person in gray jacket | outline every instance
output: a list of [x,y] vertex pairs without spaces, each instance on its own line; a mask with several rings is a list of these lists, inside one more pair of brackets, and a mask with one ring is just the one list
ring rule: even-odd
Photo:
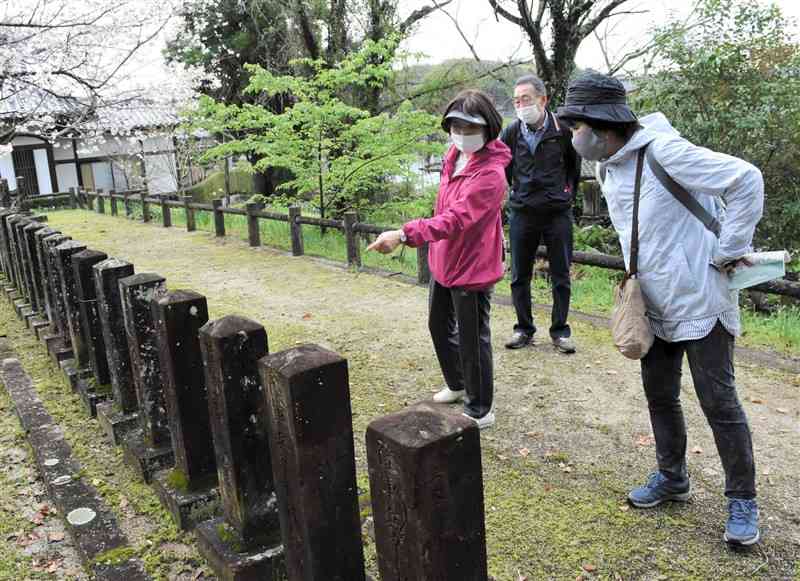
[[[570,83],[564,105],[557,114],[571,129],[573,146],[582,158],[599,162],[596,170],[615,230],[619,236],[626,267],[629,263],[637,163],[642,163],[638,220],[639,243],[638,276],[646,303],[648,320],[656,339],[641,363],[642,378],[655,439],[658,468],[643,486],[633,489],[627,498],[634,507],[649,508],[666,501],[686,501],[691,491],[686,462],[687,434],[680,398],[682,360],[686,353],[698,401],[712,429],[725,474],[725,494],[728,499],[729,516],[724,533],[725,542],[747,546],[759,541],[753,449],[747,418],[735,391],[733,355],[734,337],[741,333],[737,293],[728,290],[728,274],[751,249],[753,234],[763,210],[763,181],[760,171],[746,161],[697,146],[682,138],[661,112],[638,119],[628,106],[624,86],[612,77],[590,72]],[[659,166],[703,208],[712,225],[705,223],[672,193],[663,175],[658,176]]]

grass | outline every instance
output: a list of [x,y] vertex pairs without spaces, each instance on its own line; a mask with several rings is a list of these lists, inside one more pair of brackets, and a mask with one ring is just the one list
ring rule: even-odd
[[[65,212],[52,215],[52,223],[91,246],[113,254],[121,252],[147,269],[167,275],[172,288],[191,288],[208,295],[211,318],[235,312],[268,323],[271,352],[302,342],[323,340],[325,345],[348,359],[358,488],[368,489],[363,433],[371,418],[401,409],[440,378],[430,358],[422,361],[407,344],[421,336],[408,332],[408,323],[400,317],[385,324],[369,312],[415,292],[424,303],[424,291],[363,276],[351,276],[301,260],[290,260],[271,252],[254,253],[243,244],[221,244],[205,236],[171,236],[175,245],[170,252],[159,252],[158,230],[107,218],[97,219],[83,212]],[[708,525],[712,521],[695,506],[670,506],[644,514],[623,507],[626,472],[611,469],[608,457],[587,464],[561,450],[546,457],[509,455],[506,438],[512,434],[499,432],[481,441],[489,571],[499,581],[518,581],[520,572],[530,579],[611,579],[731,579],[770,578],[786,572],[785,551],[772,557],[768,566],[759,568],[763,560],[759,553],[741,555],[720,548],[719,532]],[[151,505],[153,494],[118,464],[118,452],[105,448],[91,452],[97,444],[97,429],[88,429],[86,417],[72,414],[71,394],[61,386],[49,386],[47,376],[56,373],[5,304],[0,306],[0,324],[19,353],[25,353],[24,365],[31,368],[49,411],[67,409],[58,420],[68,426],[67,437],[87,460],[87,476],[110,483],[102,489],[114,510],[120,510],[119,494],[157,524],[147,536],[155,544],[151,547],[141,540],[134,545],[156,577],[165,578],[170,556],[158,557],[170,543],[162,540],[173,532],[162,523],[163,513]],[[304,315],[307,297],[339,291],[357,295],[352,304],[325,309],[320,301]],[[607,342],[608,331],[578,323],[585,344]],[[370,574],[377,570],[374,544],[366,540],[365,556]],[[211,272],[231,278],[211,292],[207,291]],[[537,382],[546,394],[552,387],[542,373]],[[543,430],[575,428],[573,423],[564,426],[540,425]],[[248,277],[248,290],[229,283]],[[635,457],[622,447],[620,462]],[[253,289],[269,298],[254,300]],[[571,462],[569,475],[559,466]],[[390,323],[395,334],[385,333]],[[562,381],[553,375],[552,384]]]
[[[224,196],[225,187],[224,180],[224,174],[221,170],[210,175],[203,181],[186,190],[187,194],[191,195],[195,202],[210,203],[212,199]],[[254,193],[252,176],[240,170],[232,169],[229,173],[231,193]]]
[[[743,331],[739,343],[748,347],[767,348],[789,355],[800,355],[800,305],[781,305],[771,314],[756,312],[746,306],[741,309]],[[589,314],[608,316],[613,306],[613,290],[621,277],[621,273],[607,269],[575,264],[573,268],[571,306],[573,310]],[[343,232],[329,228],[323,236],[319,227],[303,225],[304,250],[306,254],[346,263],[346,240]],[[366,266],[416,277],[417,271],[417,254],[415,250],[404,246],[390,256],[366,251],[366,247],[373,237],[360,236],[361,263]],[[259,226],[262,244],[288,251],[291,247],[288,223],[272,220],[259,220]],[[226,235],[247,241],[248,234],[246,216],[225,215]],[[534,277],[532,292],[533,301],[540,304],[550,304],[552,300],[549,282],[541,275]],[[195,211],[195,217],[197,230],[214,232],[213,213],[205,211]],[[498,295],[510,296],[510,268],[507,263],[506,276],[494,287]],[[186,228],[185,214],[183,208],[170,208],[173,227]],[[151,220],[155,225],[162,222],[161,207],[150,203]],[[142,215],[140,202],[131,201],[134,219],[141,220]],[[274,211],[285,212],[285,208],[275,208]],[[120,215],[124,214],[121,202],[119,208]],[[106,213],[111,212],[106,203]]]

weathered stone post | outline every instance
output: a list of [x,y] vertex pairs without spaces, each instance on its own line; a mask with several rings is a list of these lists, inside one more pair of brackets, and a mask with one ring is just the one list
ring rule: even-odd
[[73,358],[74,354],[71,345],[68,319],[62,281],[58,266],[59,258],[58,246],[68,241],[59,235],[55,235],[42,239],[45,245],[46,257],[48,264],[47,268],[51,297],[53,301],[51,308],[51,313],[55,322],[56,336],[45,336],[45,342],[52,358],[57,364],[64,360]]
[[10,265],[9,260],[7,233],[7,227],[6,220],[16,212],[6,208],[2,208],[0,211],[0,263],[7,282],[11,283],[11,278],[9,274]]
[[429,246],[427,242],[417,248],[417,280],[419,284],[427,285],[430,281],[431,274],[428,259],[428,254]]
[[49,334],[57,334],[61,331],[58,327],[55,290],[52,286],[52,276],[50,272],[49,249],[52,245],[57,245],[69,239],[70,238],[55,231],[47,234],[45,230],[40,230],[35,235],[38,241],[37,252],[40,269],[41,282],[44,292],[45,315],[50,324]]
[[11,205],[10,192],[7,180],[4,178],[0,180],[0,207],[7,209],[10,209]]
[[16,265],[17,287],[25,299],[27,304],[30,305],[30,282],[23,254],[22,233],[22,229],[31,223],[29,216],[20,216],[11,220],[11,237],[13,244]]
[[289,223],[290,227],[292,254],[294,256],[302,256],[304,253],[304,243],[302,230],[302,226],[299,220],[301,216],[301,210],[300,206],[293,205],[288,208]]
[[89,249],[77,253],[72,256],[72,267],[79,307],[79,313],[81,333],[86,345],[86,350],[95,382],[94,387],[84,383],[78,386],[87,410],[92,417],[96,416],[96,407],[98,403],[105,400],[110,394],[110,375],[97,304],[93,265],[108,259],[107,255],[102,252]]
[[168,200],[166,194],[160,194],[160,204],[162,215],[162,224],[164,228],[172,226],[171,212],[171,208],[168,204]]
[[105,203],[104,192],[102,188],[99,188],[96,190],[97,194],[97,212],[101,214],[105,214]]
[[97,419],[113,444],[121,443],[123,436],[136,427],[138,420],[138,406],[131,368],[130,356],[123,318],[120,292],[118,283],[120,279],[134,274],[134,265],[128,262],[112,258],[97,263],[93,266],[98,310],[112,386],[113,402],[105,402],[97,406]]
[[262,358],[259,366],[266,397],[270,434],[270,447],[288,578],[309,581],[363,581],[365,576],[358,501],[347,361],[337,354],[316,345],[305,345]]
[[344,227],[346,239],[347,253],[347,261],[349,266],[361,267],[361,262],[359,240],[359,236],[354,227],[357,222],[357,214],[354,212],[346,212],[344,215]]
[[208,310],[205,296],[191,291],[176,290],[154,299],[150,304],[159,347],[159,358],[164,387],[164,397],[168,414],[175,464],[174,469],[157,472],[153,479],[153,486],[180,529],[190,529],[199,522],[217,515],[220,506],[216,489],[217,475],[211,431],[207,391],[198,331],[208,320]]
[[109,197],[111,212],[111,216],[118,216],[118,207],[116,195],[118,194],[113,189],[109,191]]
[[215,235],[218,237],[224,237],[226,233],[225,228],[224,214],[221,199],[214,199],[212,202],[214,219],[215,231]]
[[259,225],[259,220],[257,213],[263,208],[263,204],[257,203],[248,203],[246,205],[248,232],[248,242],[251,247],[256,247],[261,245]]
[[140,194],[142,209],[142,222],[147,223],[151,221],[149,203],[147,200],[147,193],[146,191]]
[[139,406],[139,429],[128,434],[124,439],[125,460],[137,471],[146,483],[150,482],[155,471],[172,465],[173,461],[158,353],[157,335],[150,306],[150,302],[167,291],[164,277],[153,273],[140,273],[119,280],[125,331],[127,338],[133,378]]
[[44,329],[49,326],[49,320],[47,312],[48,292],[46,264],[42,262],[40,249],[42,239],[50,235],[57,233],[54,229],[47,227],[36,228],[31,231],[26,231],[27,243],[28,245],[27,252],[31,265],[33,280],[33,284],[37,298],[37,313],[35,317],[30,319],[30,327],[39,337],[39,330]]
[[86,190],[85,193],[87,209],[90,211],[94,211],[95,207],[94,195],[92,191],[90,190]]
[[72,267],[72,256],[86,249],[86,245],[76,241],[67,241],[55,247],[57,269],[61,285],[61,296],[64,303],[65,318],[67,323],[67,336],[72,347],[74,362],[62,364],[62,369],[67,376],[74,391],[78,391],[78,380],[81,373],[85,376],[89,374],[90,364],[87,347],[80,327],[80,311],[75,279]]
[[191,196],[185,196],[183,199],[184,209],[186,221],[186,228],[187,232],[191,232],[196,230],[196,226],[195,211],[191,206],[192,199]]
[[44,307],[40,281],[39,280],[39,269],[38,258],[35,253],[35,232],[46,228],[46,225],[39,222],[32,222],[22,227],[20,237],[22,256],[28,283],[29,298],[31,307],[34,311],[38,313],[42,311]]
[[123,201],[125,217],[129,219],[132,217],[132,209],[130,200],[129,198],[130,194],[127,190],[123,192]]
[[423,404],[373,420],[368,427],[366,434],[367,454],[379,568],[382,581],[397,581],[411,579],[418,581],[450,580],[469,581],[487,581],[484,510],[479,430],[474,422],[463,416],[439,411]]
[[201,553],[208,559],[218,576],[225,579],[278,579],[277,570],[283,568],[283,552],[281,544],[278,510],[276,503],[268,437],[266,402],[258,377],[257,361],[267,353],[267,336],[264,327],[254,321],[236,316],[227,316],[204,325],[199,332],[208,389],[209,409],[224,517],[199,524],[196,530]]
[[71,209],[78,209],[78,202],[77,195],[75,187],[69,187],[69,204]]

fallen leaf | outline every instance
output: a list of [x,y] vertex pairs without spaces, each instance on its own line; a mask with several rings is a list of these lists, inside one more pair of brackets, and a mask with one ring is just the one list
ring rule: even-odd
[[518,576],[517,581],[528,581],[528,577],[518,572]]
[[597,567],[593,564],[585,564],[581,567],[587,572],[593,572],[597,570]]
[[622,504],[624,505],[620,505],[619,508],[621,511],[626,512],[630,510],[630,506],[627,504]]
[[608,370],[605,372],[609,375],[616,375],[619,373],[615,370]]
[[501,454],[497,454],[497,458],[500,460],[506,460],[507,458],[507,456]]
[[695,454],[702,454],[703,452],[702,448],[698,446],[694,446],[691,451]]
[[776,411],[781,414],[787,414],[788,412],[789,411],[785,408],[777,408]]
[[636,442],[637,446],[646,447],[653,445],[655,443],[655,439],[653,435],[641,435],[637,437]]
[[534,431],[530,431],[526,433],[527,436],[532,437],[538,437],[542,435],[541,432]]
[[518,451],[521,457],[526,457],[530,454],[530,450],[527,448],[522,448]]
[[303,320],[310,320],[312,317],[311,313],[305,313],[302,317]]
[[756,404],[762,404],[764,403],[762,399],[756,398],[752,398],[751,396],[750,401],[751,403]]
[[48,535],[48,540],[51,542],[59,542],[64,540],[65,536],[66,535],[62,532],[53,532]]

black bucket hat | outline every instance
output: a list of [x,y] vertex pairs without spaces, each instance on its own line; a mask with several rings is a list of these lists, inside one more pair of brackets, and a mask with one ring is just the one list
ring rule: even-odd
[[557,108],[557,114],[559,118],[567,120],[578,120],[582,119],[602,121],[616,123],[628,123],[638,121],[637,117],[627,104],[626,91],[622,83],[616,78],[595,72],[588,72],[575,79],[568,87],[564,106]]

